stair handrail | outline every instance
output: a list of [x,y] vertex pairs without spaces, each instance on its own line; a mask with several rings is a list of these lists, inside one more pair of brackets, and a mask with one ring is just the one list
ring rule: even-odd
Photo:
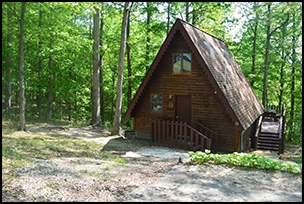
[[219,135],[219,133],[217,133],[207,127],[200,123],[201,122],[195,121],[197,122],[193,122],[196,124],[210,132],[216,135]]
[[196,134],[197,132],[199,136],[200,134],[200,136],[205,138],[207,141],[211,142],[211,138],[210,138],[197,130],[189,125],[188,126],[187,122],[185,122],[187,127],[191,130],[192,129]]
[[286,130],[286,106],[284,107],[283,116],[283,124],[284,128],[283,126],[284,130],[283,128],[283,133],[285,136]]
[[257,138],[261,128],[262,118],[263,120],[263,115],[259,116],[259,121],[257,127],[256,133],[255,134],[256,139]]
[[279,140],[281,140],[282,134],[283,118],[284,117],[280,117],[279,122]]

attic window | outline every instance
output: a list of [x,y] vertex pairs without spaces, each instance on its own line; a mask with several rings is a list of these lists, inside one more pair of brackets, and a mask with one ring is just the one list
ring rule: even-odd
[[177,53],[173,54],[173,73],[187,73],[191,72],[191,62],[192,60],[191,53]]
[[151,94],[150,97],[150,111],[153,113],[162,113],[162,94]]

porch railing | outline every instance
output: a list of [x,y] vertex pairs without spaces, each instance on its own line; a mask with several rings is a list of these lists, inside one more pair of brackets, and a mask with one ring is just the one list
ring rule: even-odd
[[173,121],[162,119],[154,119],[151,123],[151,144],[157,144],[163,146],[178,148],[195,151],[200,150],[202,151],[206,149],[211,149],[211,139],[189,125],[185,122]]

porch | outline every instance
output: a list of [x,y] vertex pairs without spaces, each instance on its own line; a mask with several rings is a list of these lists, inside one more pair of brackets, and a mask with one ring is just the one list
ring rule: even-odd
[[170,118],[159,118],[151,120],[151,144],[156,145],[183,149],[193,151],[203,151],[206,149],[210,150],[215,151],[218,137],[218,134],[209,129],[198,122],[195,122],[195,128],[191,127],[187,122],[170,120]]

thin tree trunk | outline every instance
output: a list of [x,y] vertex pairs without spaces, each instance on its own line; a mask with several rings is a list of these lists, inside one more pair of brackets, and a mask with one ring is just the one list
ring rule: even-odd
[[123,17],[121,33],[121,41],[119,59],[119,68],[118,72],[117,89],[116,104],[115,117],[113,123],[113,127],[111,133],[113,135],[121,135],[121,120],[122,100],[122,92],[123,78],[124,58],[126,41],[127,27],[128,16],[131,8],[132,4],[131,2],[125,2]]
[[271,17],[271,6],[272,5],[268,4],[268,8],[267,23],[267,35],[266,44],[265,61],[264,79],[263,84],[263,93],[262,102],[264,107],[266,106],[267,102],[267,87],[268,77],[269,59],[269,55],[270,43],[270,39],[271,35],[270,35]]
[[[259,18],[257,11],[256,10],[255,24],[253,38],[253,49],[252,60],[252,64],[251,73],[253,74],[253,78],[252,78],[250,83],[253,88],[255,80],[255,78],[254,80],[255,76],[255,66],[256,50],[257,34],[257,30],[258,26]],[[254,2],[254,8],[256,8],[257,2]]]
[[195,25],[196,23],[196,10],[193,4],[192,17],[192,25]]
[[186,2],[186,21],[189,22],[189,2]]
[[169,33],[170,19],[170,6],[171,2],[166,2],[168,3],[167,12],[167,35]]
[[292,18],[293,22],[293,28],[294,32],[292,38],[292,56],[291,54],[292,62],[292,72],[291,89],[291,100],[290,117],[290,137],[288,137],[289,142],[290,141],[294,134],[293,135],[294,129],[294,112],[295,94],[294,96],[295,88],[295,71],[296,53],[295,49],[296,45],[296,41],[295,32],[297,28],[295,26],[295,15],[294,13]]
[[284,79],[284,70],[286,57],[285,52],[285,45],[284,41],[285,43],[286,30],[286,26],[284,26],[282,32],[283,40],[282,45],[283,43],[283,48],[281,57],[282,59],[282,64],[280,70],[280,86],[279,103],[279,109],[281,113],[282,110],[282,101],[283,95]]
[[20,25],[20,32],[19,51],[19,72],[20,94],[20,101],[19,99],[20,105],[20,130],[25,132],[26,128],[25,107],[25,92],[24,73],[24,48],[25,28],[25,20],[26,2],[22,2],[21,12]]
[[132,73],[131,58],[130,37],[130,15],[128,15],[128,19],[127,32],[127,40],[126,44],[127,54],[127,62],[128,78],[128,82],[127,99],[127,103],[129,104],[131,100],[132,94]]
[[150,6],[150,2],[146,2],[147,4],[147,19],[146,23],[147,27],[147,31],[146,46],[146,61],[145,59],[146,67],[146,72],[149,68],[149,61],[150,45],[150,25],[151,17]]
[[[6,86],[6,98],[5,103],[6,113],[9,115],[11,111],[11,105],[12,91],[11,86],[12,76],[12,52],[13,34],[13,29],[9,29],[8,32],[7,41],[7,46],[6,65],[6,75],[7,79]],[[13,14],[11,10],[9,9],[8,8],[7,16],[8,24],[8,28],[10,28],[10,27],[12,23],[11,19]]]
[[99,82],[100,76],[100,68],[99,55],[100,57],[99,50],[100,52],[99,45],[100,42],[99,37],[99,10],[95,7],[94,6],[96,12],[93,17],[93,23],[94,21],[93,30],[93,36],[94,40],[93,51],[93,74],[92,103],[92,120],[91,124],[95,126],[101,126],[100,111],[100,80]]
[[103,35],[104,17],[103,15],[104,11],[104,6],[103,8],[104,3],[102,1],[101,4],[100,21],[100,46],[102,50],[102,53],[100,55],[100,114],[102,122],[104,119],[104,92],[103,75],[103,57],[104,53],[103,46]]
[[[53,85],[54,79],[53,64],[53,59],[52,54],[50,54],[49,59],[49,69],[51,73],[50,72],[49,85],[48,99],[47,112],[46,117],[46,121],[50,121],[52,117],[52,112],[53,96]],[[51,36],[50,47],[50,49],[52,49],[53,41],[53,36]]]
[[[41,75],[42,67],[42,60],[39,56],[38,59],[38,92],[37,101],[38,115],[40,120],[42,115],[41,113],[42,95]],[[42,15],[41,4],[40,2],[39,19],[39,30],[41,30],[42,24]],[[40,31],[38,35],[39,40],[38,45],[38,54],[40,54],[42,45]]]

